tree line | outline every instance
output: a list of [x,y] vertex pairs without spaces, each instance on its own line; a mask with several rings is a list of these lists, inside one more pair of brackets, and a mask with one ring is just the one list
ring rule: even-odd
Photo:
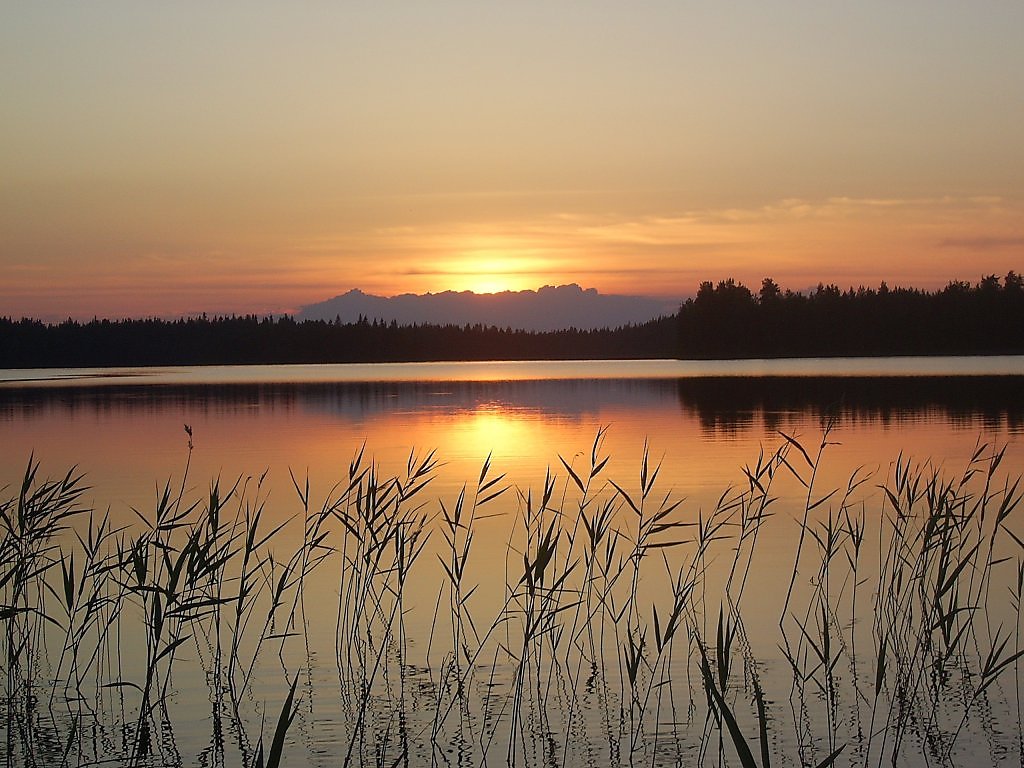
[[992,274],[973,284],[957,280],[934,292],[911,288],[889,288],[884,281],[877,289],[861,287],[844,290],[833,284],[819,284],[815,290],[806,293],[783,290],[774,280],[765,277],[757,294],[733,279],[701,283],[696,296],[683,304],[678,315],[678,353],[683,358],[735,358],[768,357],[1009,354],[1024,352],[1024,278],[1011,270],[1003,280]]
[[734,279],[701,283],[695,297],[684,302],[676,315],[612,329],[536,332],[482,325],[401,325],[362,318],[355,322],[313,320],[298,322],[290,317],[229,316],[176,319],[69,320],[50,324],[30,319],[0,318],[0,368],[427,361],[431,360],[705,358],[1024,353],[1024,278],[1012,271],[1003,280],[990,274],[974,285],[956,280],[938,291],[888,287],[847,289],[821,284],[807,293],[784,290],[771,278],[765,278],[756,293]]
[[355,322],[313,320],[298,322],[290,317],[261,317],[251,315],[208,318],[204,316],[176,320],[136,319],[78,321],[70,319],[53,325],[34,320],[0,319],[0,367],[90,367],[117,366],[430,361],[441,360],[608,359],[672,357],[674,353],[675,321],[672,317],[615,329],[534,332],[480,325],[401,325],[362,318]]

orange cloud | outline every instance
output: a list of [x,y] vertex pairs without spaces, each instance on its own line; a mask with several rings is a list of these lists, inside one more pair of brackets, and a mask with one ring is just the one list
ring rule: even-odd
[[823,281],[847,285],[889,283],[937,288],[951,279],[976,280],[983,274],[1022,270],[1020,244],[1024,242],[1024,202],[994,197],[976,198],[894,199],[836,197],[820,200],[787,199],[763,206],[686,210],[662,215],[568,212],[460,221],[449,216],[433,222],[351,228],[304,238],[281,239],[256,249],[249,242],[212,249],[147,250],[129,258],[67,262],[21,261],[0,266],[8,313],[47,316],[131,315],[292,310],[355,287],[385,295],[453,289],[485,291],[513,290],[573,282],[609,293],[629,293],[678,298],[691,294],[700,281],[732,277],[754,285],[767,275],[797,291]]

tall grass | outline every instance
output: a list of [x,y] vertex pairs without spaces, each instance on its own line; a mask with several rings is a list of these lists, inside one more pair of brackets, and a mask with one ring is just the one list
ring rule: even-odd
[[[200,496],[189,490],[188,468],[125,528],[84,507],[85,485],[74,471],[49,481],[32,458],[19,488],[0,504],[0,617],[4,630],[4,757],[8,765],[186,765],[194,759],[174,725],[184,705],[206,702],[212,714],[209,744],[199,756],[206,765],[312,764],[324,752],[343,765],[507,764],[512,765],[812,765],[994,764],[1021,760],[1021,599],[1024,594],[1024,538],[1019,527],[1020,481],[1002,471],[1005,451],[981,444],[960,473],[900,456],[883,476],[857,470],[838,488],[819,487],[834,448],[828,425],[810,451],[797,436],[781,435],[712,506],[696,508],[664,484],[662,468],[646,445],[634,475],[614,478],[603,429],[583,457],[561,458],[536,488],[515,486],[486,459],[478,476],[451,499],[431,495],[440,464],[437,453],[411,454],[400,473],[385,472],[360,448],[339,483],[319,498],[307,479],[292,477],[301,512],[290,521],[272,514],[265,476],[212,485]],[[785,572],[770,565],[780,541],[788,542]],[[203,696],[188,687],[198,677]]]

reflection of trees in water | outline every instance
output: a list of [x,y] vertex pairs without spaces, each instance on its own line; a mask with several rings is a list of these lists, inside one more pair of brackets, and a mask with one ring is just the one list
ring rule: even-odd
[[879,425],[889,427],[928,420],[944,420],[954,427],[997,429],[1020,433],[1024,427],[1024,378],[1009,376],[966,377],[706,377],[678,379],[677,384],[678,397],[683,411],[696,417],[705,431],[723,436],[734,435],[755,428],[759,420],[767,431],[784,430],[791,421],[806,422],[810,417],[824,422],[833,417],[841,424]]
[[563,419],[597,418],[603,408],[615,406],[637,410],[671,409],[675,400],[675,381],[665,379],[556,379],[544,380],[459,382],[455,381],[340,382],[191,385],[78,386],[0,389],[0,418],[10,418],[16,414],[73,414],[81,412],[111,415],[144,413],[171,409],[239,415],[257,410],[303,412],[356,420],[394,413],[409,412],[461,413],[483,408],[532,413],[541,418]]
[[947,377],[732,377],[653,379],[545,380],[482,382],[429,381],[203,385],[68,386],[0,389],[0,419],[92,413],[103,417],[155,415],[175,410],[204,415],[287,414],[299,412],[358,421],[395,413],[458,413],[484,409],[531,414],[534,418],[558,420],[599,419],[608,408],[648,412],[672,409],[676,400],[684,413],[696,419],[705,432],[721,437],[738,436],[760,428],[772,432],[814,420],[891,427],[928,420],[940,420],[963,429],[1004,429],[1011,432],[1024,432],[1024,377],[1000,376]]

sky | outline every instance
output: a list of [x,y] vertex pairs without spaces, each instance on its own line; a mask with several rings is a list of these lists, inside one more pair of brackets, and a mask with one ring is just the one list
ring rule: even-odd
[[823,283],[941,287],[949,281],[1024,270],[1024,8],[1020,0],[983,2],[659,2],[434,0],[430,2],[61,2],[0,0],[0,315],[48,319],[292,311],[354,288],[383,295],[461,290],[520,290],[574,282],[602,292],[685,298],[704,280],[737,279],[756,287],[766,275],[794,291]]

